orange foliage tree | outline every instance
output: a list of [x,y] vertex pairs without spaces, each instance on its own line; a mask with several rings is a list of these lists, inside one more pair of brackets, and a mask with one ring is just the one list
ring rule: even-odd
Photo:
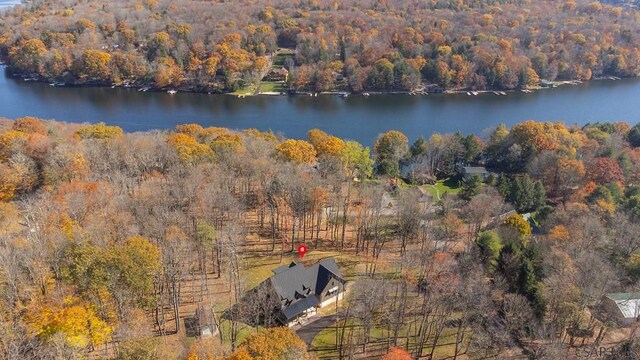
[[243,341],[239,350],[228,359],[238,360],[247,359],[276,359],[293,358],[303,360],[312,358],[307,352],[306,344],[289,329],[284,327],[277,327],[264,330],[249,336]]
[[15,120],[13,124],[13,128],[14,130],[32,134],[42,134],[42,135],[46,134],[46,129],[40,120],[34,117],[24,117]]
[[399,348],[393,347],[390,351],[381,357],[381,360],[411,360],[412,358],[408,352],[403,349]]

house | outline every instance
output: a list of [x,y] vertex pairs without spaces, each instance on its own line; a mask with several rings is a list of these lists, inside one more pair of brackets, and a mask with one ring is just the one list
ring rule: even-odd
[[639,321],[640,319],[640,293],[610,293],[603,296],[600,309],[602,318],[612,320],[623,326],[628,326]]
[[282,67],[280,68],[275,68],[270,70],[266,77],[267,82],[268,81],[280,81],[287,82],[289,72],[286,68]]
[[552,88],[557,86],[554,82],[546,80],[541,80],[539,84],[541,87]]
[[492,173],[488,171],[485,167],[479,167],[465,166],[460,168],[460,173],[464,179],[470,178],[471,177],[475,175],[479,175],[485,182]]
[[318,309],[332,304],[344,297],[344,288],[345,280],[342,276],[334,258],[326,258],[315,264],[307,266],[293,262],[273,270],[273,275],[248,292],[241,300],[223,315],[223,317],[238,316],[242,321],[253,325],[270,326],[291,326],[303,322],[310,316],[314,315]]

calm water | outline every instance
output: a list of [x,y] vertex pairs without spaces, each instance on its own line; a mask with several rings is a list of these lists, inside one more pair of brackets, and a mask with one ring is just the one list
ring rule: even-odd
[[18,0],[0,0],[0,11],[2,11],[2,10],[12,6],[18,4],[22,1]]
[[617,81],[599,81],[544,90],[532,94],[512,93],[505,97],[487,94],[477,96],[453,95],[410,96],[404,95],[373,95],[367,98],[353,95],[345,99],[335,96],[310,97],[306,96],[260,96],[241,99],[233,96],[180,93],[173,95],[157,92],[139,92],[133,89],[51,87],[47,84],[28,82],[10,76],[0,68],[0,116],[11,118],[30,116],[73,122],[104,122],[122,127],[128,131],[172,128],[181,123],[199,123],[205,126],[219,126],[237,129],[250,128],[280,132],[290,137],[303,138],[309,129],[318,128],[338,136],[355,140],[370,145],[379,133],[392,129],[400,130],[413,139],[436,132],[462,132],[480,134],[502,122],[511,125],[529,119],[544,121],[550,120],[582,125],[590,122],[624,120],[634,124],[640,121],[640,79],[629,79]]

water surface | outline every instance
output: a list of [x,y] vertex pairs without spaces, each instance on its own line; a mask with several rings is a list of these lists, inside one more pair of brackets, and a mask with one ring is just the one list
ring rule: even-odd
[[26,82],[19,78],[10,77],[7,70],[0,70],[0,116],[11,118],[33,116],[71,122],[104,122],[122,127],[128,131],[174,128],[177,124],[198,123],[204,126],[221,126],[235,129],[254,128],[279,132],[289,137],[304,138],[309,129],[318,128],[338,136],[355,140],[370,145],[379,133],[392,129],[401,130],[413,140],[421,136],[427,137],[434,132],[461,132],[480,134],[500,123],[511,125],[530,119],[541,121],[563,121],[569,124],[583,125],[589,122],[623,120],[634,124],[640,121],[640,79],[625,79],[617,81],[597,81],[543,90],[530,94],[517,92],[502,96],[483,94],[478,96],[456,95],[434,95],[422,96],[392,95],[352,96],[345,98],[330,95],[314,97],[304,96],[259,96],[240,98],[229,95],[214,95],[187,93],[169,94],[161,92],[139,92],[135,89],[116,88],[54,87],[42,83]]

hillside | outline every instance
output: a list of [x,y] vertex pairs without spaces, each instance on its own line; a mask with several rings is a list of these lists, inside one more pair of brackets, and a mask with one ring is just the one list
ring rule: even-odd
[[[31,118],[0,121],[0,359],[104,358],[109,359],[253,359],[275,351],[275,358],[378,357],[396,347],[416,357],[516,358],[524,353],[544,359],[559,359],[605,346],[612,359],[632,359],[640,344],[633,329],[616,322],[613,314],[599,311],[603,294],[637,291],[640,271],[640,125],[594,124],[582,128],[530,121],[508,128],[499,125],[485,140],[471,134],[436,134],[409,144],[405,135],[393,130],[379,136],[372,150],[313,129],[306,140],[285,139],[255,130],[234,131],[192,124],[178,126],[175,131],[130,133],[106,124],[74,125]],[[288,331],[250,326],[234,315],[223,319],[222,313],[280,266],[301,260],[294,250],[301,243],[310,249],[303,261],[308,264],[333,256],[349,285],[345,301],[321,311],[318,331],[304,333],[309,347]],[[211,338],[196,337],[190,327],[197,306],[212,310],[221,334]],[[461,170],[459,164],[474,165]]]
[[[0,56],[19,74],[36,79],[58,83],[150,87],[162,89],[178,88],[206,92],[254,91],[263,78],[262,91],[408,91],[425,88],[431,91],[446,89],[509,89],[537,86],[540,80],[585,80],[605,76],[630,77],[640,72],[639,11],[588,1],[533,1],[511,0],[494,1],[290,0],[224,1],[176,0],[117,1],[105,2],[70,0],[34,0],[0,15]],[[288,74],[276,73],[283,68],[288,69]]]

